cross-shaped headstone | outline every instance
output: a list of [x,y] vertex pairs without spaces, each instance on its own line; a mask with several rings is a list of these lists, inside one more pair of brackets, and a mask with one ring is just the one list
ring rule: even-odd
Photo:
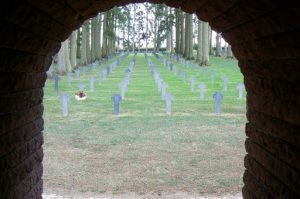
[[187,72],[186,74],[185,70],[182,74],[182,75],[184,82],[185,84],[186,82]]
[[93,92],[94,90],[94,79],[95,81],[94,76],[90,76],[89,81],[90,79],[90,91]]
[[218,91],[214,93],[213,97],[215,101],[215,113],[221,113],[222,109],[221,108],[221,103],[223,98],[223,94],[220,92]]
[[85,87],[85,84],[81,82],[77,84],[77,86],[79,90],[80,91],[84,91]]
[[162,100],[165,100],[166,91],[168,87],[168,83],[167,85],[164,81],[161,86],[161,96]]
[[56,93],[58,93],[59,85],[59,80],[61,79],[57,73],[54,77],[55,82],[54,89]]
[[203,82],[199,84],[200,93],[199,97],[200,95],[200,99],[201,101],[204,100],[204,95],[206,87],[205,82],[204,84]]
[[167,92],[165,96],[166,106],[166,113],[167,115],[171,115],[171,105],[172,101],[174,98],[172,94],[168,93]]
[[223,83],[224,89],[222,90],[227,91],[228,90],[227,86],[228,80],[227,76],[223,76],[222,80],[223,78]]
[[72,72],[68,72],[68,84],[70,87],[72,80]]
[[195,81],[196,79],[193,75],[190,79],[190,91],[193,92],[195,91]]
[[240,99],[244,98],[243,97],[244,84],[243,83],[239,83],[237,86],[239,98]]
[[102,72],[102,81],[106,79],[107,75],[107,70],[103,69]]
[[118,94],[114,94],[116,95],[112,96],[112,100],[114,103],[114,113],[115,115],[119,115],[119,111],[120,103],[122,99],[120,95]]
[[68,116],[68,105],[69,99],[70,99],[68,94],[67,93],[63,93],[61,96],[62,108],[63,115],[64,117]]

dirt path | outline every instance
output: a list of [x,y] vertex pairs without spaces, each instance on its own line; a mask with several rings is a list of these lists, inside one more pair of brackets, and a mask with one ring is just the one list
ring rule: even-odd
[[213,195],[201,196],[197,194],[196,194],[180,192],[178,193],[149,193],[141,195],[140,195],[133,193],[128,193],[120,195],[106,194],[108,193],[104,194],[96,195],[92,193],[79,193],[63,194],[57,195],[59,194],[50,194],[44,193],[43,196],[44,199],[242,199],[242,194],[240,193],[235,194]]

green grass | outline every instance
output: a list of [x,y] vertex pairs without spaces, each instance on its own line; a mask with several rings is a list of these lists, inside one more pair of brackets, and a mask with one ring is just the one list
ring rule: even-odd
[[[111,100],[112,95],[120,92],[119,85],[125,76],[125,70],[134,56],[129,55],[108,77],[101,86],[96,80],[94,92],[89,92],[89,75],[93,74],[97,80],[99,72],[110,63],[97,66],[94,72],[90,72],[80,80],[86,83],[88,99],[80,102],[75,100],[74,95],[77,90],[78,80],[74,80],[68,87],[67,77],[62,77],[60,84],[60,92],[70,93],[69,117],[62,117],[60,99],[60,95],[54,92],[54,80],[46,81],[44,102],[45,110],[44,116],[45,122],[45,154],[44,173],[45,189],[71,189],[77,191],[107,192],[118,193],[131,192],[144,193],[150,191],[166,191],[173,192],[180,191],[213,193],[218,192],[238,192],[242,186],[243,158],[245,153],[243,143],[245,138],[244,134],[245,112],[245,99],[239,100],[236,85],[244,80],[235,60],[211,57],[211,65],[216,71],[216,82],[210,82],[208,68],[206,80],[194,70],[185,69],[188,73],[187,81],[192,75],[197,76],[197,82],[205,82],[207,86],[204,101],[199,101],[199,90],[191,94],[189,85],[180,80],[157,60],[154,56],[150,56],[161,76],[169,86],[168,92],[174,94],[174,100],[172,104],[172,116],[165,116],[165,104],[158,91],[148,65],[143,55],[138,53],[136,65],[132,74],[125,101],[121,102],[119,118],[113,115],[113,104]],[[224,93],[223,114],[213,114],[214,102],[212,98],[213,93],[218,90],[223,91],[223,84],[221,78],[225,74],[229,77],[228,91]]]

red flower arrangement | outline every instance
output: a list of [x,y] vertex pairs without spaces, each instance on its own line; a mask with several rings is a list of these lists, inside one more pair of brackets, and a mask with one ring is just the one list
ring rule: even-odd
[[88,97],[87,96],[84,92],[85,91],[79,91],[75,93],[75,98],[78,100],[84,100]]

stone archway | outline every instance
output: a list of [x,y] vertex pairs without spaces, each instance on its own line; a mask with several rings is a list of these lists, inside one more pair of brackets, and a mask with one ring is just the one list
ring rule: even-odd
[[[298,68],[300,51],[299,26],[300,15],[299,6],[296,0],[255,0],[251,1],[229,0],[219,1],[197,0],[150,0],[151,3],[164,3],[173,7],[181,7],[184,11],[197,14],[200,19],[208,21],[214,30],[221,32],[224,38],[231,44],[245,78],[245,83],[248,94],[247,99],[248,110],[247,115],[249,122],[246,126],[246,133],[248,137],[245,143],[247,154],[245,158],[245,165],[243,198],[300,198],[300,152],[299,148],[300,138],[299,130],[300,120],[299,87],[300,72]],[[79,27],[84,21],[98,12],[105,11],[115,6],[123,5],[136,2],[145,2],[145,0],[114,0],[108,1],[86,0],[33,0],[23,1],[11,0],[1,4],[0,57],[1,106],[0,119],[0,198],[41,198],[42,189],[43,125],[43,88],[46,78],[46,72],[51,62],[51,57],[60,49],[60,42],[65,40],[73,30]]]

